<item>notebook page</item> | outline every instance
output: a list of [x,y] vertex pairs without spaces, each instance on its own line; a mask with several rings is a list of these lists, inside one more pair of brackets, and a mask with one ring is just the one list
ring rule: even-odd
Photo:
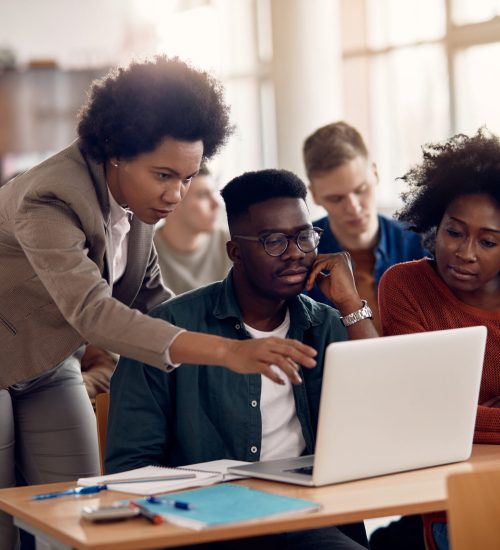
[[123,492],[145,496],[158,494],[215,484],[223,481],[223,475],[210,472],[194,472],[194,477],[188,479],[168,480],[159,480],[151,482],[137,482],[127,483],[107,484],[107,488],[112,491]]
[[135,481],[149,479],[153,481],[173,479],[177,478],[181,475],[187,474],[190,472],[180,471],[176,469],[152,465],[113,474],[90,477],[80,478],[77,480],[77,484],[81,486],[90,486],[102,484],[109,484],[113,482],[126,481],[134,482]]
[[147,466],[119,473],[78,479],[77,484],[81,486],[88,486],[106,484],[108,490],[130,493],[140,495],[151,495],[207,485],[223,481],[223,475],[216,472],[191,471],[186,469],[181,469],[156,466]]

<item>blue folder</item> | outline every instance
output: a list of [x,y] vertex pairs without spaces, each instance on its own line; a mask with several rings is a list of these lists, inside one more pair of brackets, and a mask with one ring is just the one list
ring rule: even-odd
[[253,489],[240,485],[225,483],[204,488],[174,493],[168,493],[165,498],[187,502],[191,505],[191,509],[187,510],[178,509],[171,505],[162,503],[151,503],[144,499],[138,499],[137,502],[152,512],[163,516],[166,520],[188,528],[198,529],[232,523],[248,521],[280,515],[320,510],[321,505],[312,501],[278,495],[271,493]]

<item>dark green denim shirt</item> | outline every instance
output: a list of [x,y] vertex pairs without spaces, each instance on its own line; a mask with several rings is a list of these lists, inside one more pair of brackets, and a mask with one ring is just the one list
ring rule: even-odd
[[[225,368],[203,365],[182,365],[170,374],[130,359],[121,358],[111,381],[111,397],[106,446],[106,472],[113,473],[150,464],[175,466],[224,458],[249,461],[259,460],[262,434],[260,409],[261,375],[239,375]],[[306,454],[314,453],[325,348],[329,343],[348,339],[347,331],[341,323],[338,311],[326,305],[318,303],[303,294],[289,300],[290,326],[288,337],[298,340],[318,350],[317,365],[314,369],[301,369],[303,384],[293,387],[296,410],[306,444]],[[241,313],[235,296],[231,272],[225,280],[181,295],[155,308],[151,314],[186,329],[236,339],[251,338],[244,327]]]

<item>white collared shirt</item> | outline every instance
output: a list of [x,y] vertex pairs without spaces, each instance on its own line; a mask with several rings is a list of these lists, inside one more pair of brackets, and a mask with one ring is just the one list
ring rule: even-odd
[[[130,222],[134,214],[128,209],[124,208],[116,201],[108,187],[108,192],[110,204],[110,215],[111,237],[112,244],[113,284],[115,284],[123,275],[126,269],[128,256],[128,245],[130,229],[131,227]],[[170,371],[180,365],[172,363],[169,352],[170,346],[165,350],[165,370]],[[171,341],[171,346],[175,339],[181,332],[179,332]]]
[[128,243],[130,228],[130,222],[133,216],[133,213],[119,205],[108,188],[108,192],[110,204],[110,215],[111,237],[113,248],[112,258],[113,270],[113,283],[116,283],[123,275],[126,269],[128,252]]

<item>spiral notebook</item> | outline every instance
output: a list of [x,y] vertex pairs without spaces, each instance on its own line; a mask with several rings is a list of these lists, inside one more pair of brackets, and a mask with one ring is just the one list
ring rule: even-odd
[[152,465],[114,474],[93,477],[79,478],[76,483],[81,486],[88,486],[106,484],[108,490],[141,495],[151,495],[207,485],[223,481],[223,474],[212,471],[191,470],[187,468],[171,468]]
[[151,465],[119,473],[78,479],[77,484],[81,486],[88,486],[106,484],[108,490],[144,495],[152,495],[176,490],[180,490],[207,485],[244,477],[228,473],[228,468],[246,464],[246,462],[227,459],[222,459],[173,468]]

